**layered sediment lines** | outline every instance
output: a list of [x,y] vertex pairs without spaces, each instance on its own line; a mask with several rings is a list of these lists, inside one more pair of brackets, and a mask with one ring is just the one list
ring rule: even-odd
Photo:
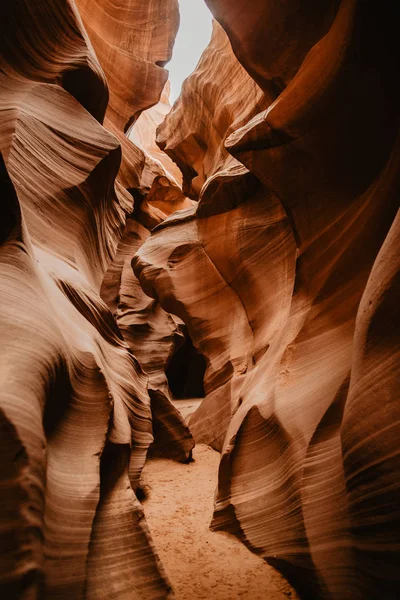
[[[0,133],[2,204],[0,223],[0,486],[0,596],[7,598],[112,599],[167,598],[171,589],[153,546],[136,493],[147,451],[189,462],[195,439],[222,452],[212,528],[233,532],[252,550],[284,571],[305,598],[371,600],[399,598],[400,513],[399,412],[399,195],[400,159],[397,31],[393,3],[374,4],[355,0],[332,0],[318,5],[308,0],[206,1],[216,17],[211,43],[156,135],[160,151],[154,147],[154,130],[169,111],[164,64],[169,59],[179,20],[177,0],[144,2],[140,0],[14,0],[1,8]],[[173,406],[165,369],[187,334],[206,361],[205,397],[187,426]]]
[[125,340],[149,377],[148,387],[150,396],[153,421],[154,442],[151,447],[152,451],[183,462],[190,459],[194,442],[187,426],[178,412],[171,403],[171,395],[165,371],[166,366],[176,349],[183,343],[184,335],[181,320],[165,311],[156,300],[148,297],[143,291],[131,268],[132,257],[151,233],[134,217],[128,217],[125,230],[114,260],[106,274],[101,290],[102,296],[108,305]]
[[[175,103],[166,121],[166,126],[161,125],[158,132],[157,143],[179,166],[183,174],[183,191],[189,196],[197,199],[201,189],[207,179],[218,171],[235,169],[235,167],[244,168],[225,149],[223,142],[227,135],[246,123],[249,119],[268,106],[269,102],[259,87],[248,75],[245,70],[234,57],[228,37],[218,23],[214,21],[213,25],[212,42],[204,52],[194,73],[184,81],[181,95]],[[222,64],[227,81],[223,82],[221,68]]]
[[251,4],[208,0],[208,4],[230,38],[232,50],[222,29],[215,25],[212,41],[158,133],[159,144],[182,169],[186,194],[199,198],[199,205],[173,215],[155,228],[134,257],[133,268],[145,292],[186,323],[193,343],[206,359],[205,399],[188,423],[197,441],[222,451],[213,527],[234,532],[253,550],[284,571],[307,598],[396,598],[400,588],[397,564],[400,551],[399,460],[399,327],[398,318],[399,266],[398,262],[399,124],[393,15],[365,3],[345,0],[320,7],[292,0],[278,7],[267,1]]
[[[116,183],[126,189],[148,192],[154,176],[163,174],[163,170],[156,164],[150,165],[143,150],[129,140],[125,134],[143,111],[158,103],[169,75],[163,65],[171,59],[174,40],[179,24],[179,13],[177,0],[146,2],[139,0],[105,0],[75,0],[95,53],[106,75],[109,89],[109,98],[104,123],[105,127],[118,138],[122,149],[122,159]],[[146,176],[145,171],[155,172],[152,177]]]
[[[0,595],[5,598],[165,598],[171,589],[156,554],[135,492],[149,446],[153,443],[152,407],[148,389],[148,378],[130,349],[99,293],[105,272],[114,257],[133,202],[120,170],[121,144],[102,124],[104,115],[115,131],[123,131],[122,122],[150,104],[157,102],[168,73],[154,62],[165,60],[176,31],[176,2],[165,13],[165,3],[152,3],[152,14],[142,16],[158,22],[155,33],[144,47],[140,72],[149,74],[147,100],[127,102],[128,91],[112,85],[109,109],[107,84],[98,56],[108,75],[122,63],[121,40],[128,28],[127,15],[119,12],[120,29],[110,28],[116,37],[108,39],[111,14],[105,20],[98,4],[90,3],[94,51],[73,0],[45,0],[37,4],[19,0],[2,7],[0,95],[0,136],[2,197],[0,263],[0,347],[1,475],[2,499],[0,514],[1,528]],[[144,42],[136,36],[130,43],[125,59]],[[109,42],[102,54],[95,33]],[[128,175],[133,182],[141,180],[139,167]],[[126,140],[130,150],[143,158],[143,153]],[[140,3],[124,2],[127,12]],[[83,13],[87,3],[79,3]],[[119,73],[121,86],[126,79]]]
[[129,132],[129,139],[124,143],[142,153],[144,160],[140,167],[137,187],[131,190],[135,198],[134,210],[127,220],[123,235],[114,258],[103,278],[100,294],[110,309],[122,335],[148,375],[153,423],[154,442],[150,451],[184,462],[190,460],[194,441],[186,424],[179,412],[171,403],[171,395],[165,371],[172,356],[184,341],[183,321],[165,312],[156,300],[149,298],[143,291],[131,268],[132,257],[148,237],[151,229],[162,222],[172,213],[196,204],[184,195],[178,181],[180,171],[166,154],[156,149],[155,140],[156,129],[170,109],[169,100],[169,85],[167,81],[159,102],[141,115]]

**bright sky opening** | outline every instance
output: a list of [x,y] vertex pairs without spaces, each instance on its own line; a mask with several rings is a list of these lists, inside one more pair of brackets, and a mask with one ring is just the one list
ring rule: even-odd
[[210,41],[212,30],[212,15],[204,1],[205,0],[179,0],[180,16],[180,25],[174,47],[172,59],[166,66],[169,72],[169,77],[171,84],[170,102],[172,104],[180,94],[182,83],[194,70],[198,62],[203,51]]

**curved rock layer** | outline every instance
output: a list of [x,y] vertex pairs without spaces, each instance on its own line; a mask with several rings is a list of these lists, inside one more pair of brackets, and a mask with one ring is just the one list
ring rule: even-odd
[[315,3],[288,0],[278,7],[267,0],[253,3],[206,0],[231,40],[233,53],[218,26],[196,72],[185,82],[183,93],[159,130],[158,143],[182,169],[186,192],[200,197],[199,205],[172,216],[156,227],[138,252],[132,264],[145,292],[186,323],[193,342],[206,358],[205,399],[189,423],[197,442],[207,443],[222,452],[213,528],[234,531],[252,549],[283,570],[307,598],[395,599],[400,595],[398,564],[400,554],[399,373],[399,249],[397,212],[399,204],[399,98],[394,74],[398,69],[392,6],[346,0],[325,3],[315,10]]
[[175,163],[156,145],[156,132],[157,128],[165,118],[171,109],[169,98],[170,92],[170,83],[168,80],[165,85],[159,102],[149,109],[142,112],[140,116],[131,128],[127,134],[130,140],[137,146],[143,150],[148,157],[149,167],[143,171],[145,175],[150,175],[151,179],[142,183],[144,189],[151,187],[154,176],[152,166],[155,162],[158,168],[156,175],[160,175],[159,162],[164,170],[164,175],[181,187],[182,183],[182,173]]
[[153,421],[154,442],[151,448],[152,452],[184,462],[190,460],[194,443],[193,439],[181,416],[171,403],[171,396],[165,372],[165,368],[175,351],[183,342],[182,320],[165,312],[157,301],[148,297],[143,291],[131,268],[131,258],[151,233],[135,218],[128,218],[123,237],[117,251],[116,257],[105,276],[101,290],[102,296],[112,312],[120,331],[149,377],[149,390]]
[[[149,375],[154,441],[152,448],[169,457],[185,461],[190,459],[194,442],[187,427],[179,413],[170,403],[170,394],[165,374],[165,366],[181,338],[180,325],[155,302],[148,302],[130,268],[130,259],[152,227],[165,219],[170,213],[193,204],[182,192],[180,171],[167,155],[155,148],[155,129],[170,109],[168,73],[162,66],[171,58],[172,48],[179,23],[178,0],[146,2],[139,0],[99,2],[95,0],[77,0],[82,18],[106,75],[110,91],[110,98],[104,124],[119,139],[122,150],[122,161],[117,177],[117,189],[128,189],[135,198],[134,217],[129,219],[115,257],[104,278],[100,294],[110,307],[124,337]],[[129,138],[124,134],[130,129]]]
[[139,116],[142,111],[158,103],[164,86],[168,77],[168,71],[162,67],[171,59],[173,45],[179,24],[179,12],[177,0],[171,0],[144,2],[140,0],[76,0],[85,26],[97,56],[106,74],[110,92],[110,99],[107,110],[107,116],[119,130],[127,130],[130,124]]
[[[118,140],[101,125],[108,102],[108,86],[73,0],[43,0],[34,3],[18,0],[2,7],[0,86],[0,131],[2,206],[0,224],[0,351],[1,473],[2,499],[0,513],[1,544],[0,567],[0,596],[6,598],[165,598],[171,589],[156,555],[135,492],[149,446],[153,442],[152,407],[148,391],[148,379],[125,341],[99,292],[104,274],[115,254],[127,216],[132,210],[132,197],[115,178],[120,168],[121,148]],[[155,28],[172,43],[175,25],[168,29],[164,2],[152,3],[153,13],[142,16],[158,22]],[[164,50],[156,46],[161,34],[155,33],[144,52],[149,70],[160,71],[153,61],[164,60]],[[133,114],[132,105],[120,107],[118,95],[112,87],[112,114]],[[101,22],[99,5],[92,3],[91,16],[95,24]],[[157,102],[162,86],[152,88],[151,102]],[[139,180],[141,172],[135,171],[131,180]]]
[[[252,117],[267,107],[269,103],[260,89],[238,62],[233,54],[228,37],[218,23],[214,21],[213,26],[212,40],[204,52],[194,73],[183,82],[182,92],[165,121],[158,128],[157,144],[177,163],[183,174],[183,191],[189,196],[197,199],[201,189],[208,177],[223,169],[232,169],[240,165],[224,148],[223,141],[228,134],[244,124]],[[228,78],[221,86],[221,65]]]
[[[126,189],[139,189],[143,192],[148,192],[155,175],[164,175],[163,169],[157,164],[150,165],[145,152],[126,137],[125,133],[136,120],[142,112],[158,103],[168,77],[168,71],[162,67],[171,57],[174,40],[179,24],[178,0],[159,0],[148,2],[140,0],[76,0],[82,19],[99,60],[106,75],[110,93],[110,97],[105,118],[105,126],[119,139],[122,149],[122,161],[117,181]],[[145,171],[154,173],[152,177],[146,176]]]
[[132,190],[135,197],[134,212],[127,220],[124,232],[114,260],[110,265],[103,279],[100,294],[110,309],[125,340],[149,376],[149,388],[153,421],[154,442],[151,447],[151,451],[173,459],[185,462],[191,459],[194,441],[183,418],[171,403],[171,395],[165,371],[169,361],[184,339],[181,320],[166,313],[157,302],[145,295],[131,269],[131,258],[148,236],[152,228],[166,219],[170,213],[197,204],[183,194],[178,182],[177,167],[167,155],[155,146],[155,135],[156,129],[170,109],[168,95],[169,85],[167,81],[159,103],[142,114],[129,133],[130,141],[125,142],[141,151],[144,157],[138,188]]

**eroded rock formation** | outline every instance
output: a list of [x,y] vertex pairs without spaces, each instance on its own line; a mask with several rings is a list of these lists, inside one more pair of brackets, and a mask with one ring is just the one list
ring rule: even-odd
[[396,213],[399,205],[399,99],[393,75],[397,68],[392,15],[369,3],[344,0],[319,6],[292,0],[278,7],[269,1],[255,3],[207,1],[226,31],[241,68],[218,27],[197,69],[184,86],[183,93],[159,130],[158,142],[182,169],[186,193],[199,196],[199,206],[170,217],[155,229],[135,257],[133,267],[145,291],[187,324],[192,340],[206,358],[205,400],[188,423],[197,442],[208,443],[222,452],[213,528],[236,532],[248,546],[287,573],[307,598],[395,598],[399,593],[398,564],[400,548],[398,375],[400,370],[398,308],[399,281]]
[[[154,62],[167,59],[169,50],[157,48],[156,41],[170,49],[177,26],[177,5],[170,2],[171,23],[165,21],[165,3],[153,3],[150,18],[157,22],[158,33],[147,41],[153,52],[137,37],[131,42],[144,52],[141,73],[157,72],[147,86],[147,101],[127,102],[128,92],[112,84],[110,105],[106,80],[73,0],[44,0],[36,4],[20,0],[2,6],[0,97],[0,134],[2,161],[2,196],[0,264],[1,315],[0,324],[1,351],[1,532],[0,595],[5,598],[165,598],[171,589],[156,555],[135,492],[148,449],[153,440],[152,408],[148,391],[148,378],[125,342],[99,292],[103,277],[115,253],[133,203],[121,166],[121,143],[101,124],[108,104],[106,123],[122,139],[122,121],[158,99],[168,73]],[[110,48],[101,53],[93,29],[90,35],[106,70],[121,66],[123,55],[119,28]],[[126,140],[127,156],[142,157],[128,175],[131,182],[139,182],[144,153]],[[107,27],[98,4],[91,2],[90,13],[99,35],[107,39]],[[130,28],[120,10],[118,14],[121,30]],[[135,9],[135,2],[122,3],[127,11]]]
[[[399,386],[399,110],[395,17],[392,5],[352,0],[270,2],[206,0],[216,19],[211,42],[169,114],[164,64],[169,59],[178,23],[177,1],[107,0],[14,0],[1,8],[0,132],[3,205],[0,224],[0,309],[1,511],[0,594],[6,598],[166,598],[171,589],[151,541],[135,492],[148,449],[182,461],[190,460],[193,438],[222,452],[213,527],[233,532],[251,549],[285,572],[305,598],[365,600],[398,597],[400,541]],[[183,339],[186,330],[206,362],[205,399],[186,426],[172,403],[165,369]],[[161,152],[154,146],[154,130],[167,114],[156,136]]]
[[140,178],[136,187],[133,191],[136,198],[134,212],[127,219],[124,233],[114,259],[104,277],[100,293],[110,309],[124,338],[148,375],[155,440],[151,447],[151,451],[185,462],[190,460],[194,441],[179,412],[171,403],[171,395],[165,371],[171,357],[184,340],[183,323],[179,318],[165,312],[156,300],[149,298],[143,291],[131,268],[132,257],[148,237],[152,228],[165,220],[173,212],[196,204],[184,195],[179,184],[179,170],[169,157],[155,146],[156,129],[170,109],[168,94],[169,86],[168,81],[159,102],[141,115],[129,134],[130,141],[124,142],[127,147],[131,146],[142,153],[144,160],[141,164]]

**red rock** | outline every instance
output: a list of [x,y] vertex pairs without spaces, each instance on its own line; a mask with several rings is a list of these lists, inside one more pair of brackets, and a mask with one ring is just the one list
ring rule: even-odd
[[[132,261],[145,292],[159,300],[164,309],[184,319],[194,343],[207,359],[205,380],[206,398],[189,422],[196,441],[208,443],[222,452],[213,528],[234,531],[252,549],[283,570],[307,598],[394,598],[400,593],[397,564],[399,555],[398,450],[398,328],[395,305],[398,274],[395,257],[399,182],[398,95],[392,76],[395,69],[392,16],[362,3],[342,1],[335,12],[326,4],[315,12],[310,3],[286,2],[281,8],[263,1],[252,5],[209,0],[208,4],[228,33],[236,56],[265,92],[266,109],[254,115],[247,87],[230,80],[233,59],[221,54],[216,34],[194,74],[187,80],[180,99],[160,129],[159,143],[183,170],[186,190],[199,195],[199,208],[171,217],[156,228]],[[235,120],[240,105],[250,111],[240,126]],[[234,108],[226,116],[226,96]],[[227,151],[238,161],[231,169]],[[204,70],[206,57],[213,68]]]
[[156,556],[135,493],[148,448],[153,443],[151,406],[147,379],[98,293],[104,274],[114,256],[133,200],[119,182],[113,186],[121,161],[120,143],[101,125],[109,96],[105,79],[73,1],[49,0],[34,5],[21,0],[2,8],[3,23],[0,92],[0,148],[3,156],[2,171],[3,206],[0,255],[1,421],[1,479],[2,483],[0,585],[1,597],[93,598],[132,597],[165,598],[171,588]]
[[[212,529],[232,531],[252,550],[283,571],[305,598],[375,600],[400,596],[399,413],[399,116],[397,28],[393,5],[347,0],[328,3],[206,0],[216,18],[212,40],[170,112],[165,93],[166,68],[178,24],[177,3],[98,0],[16,0],[2,8],[0,91],[0,137],[3,201],[0,223],[0,427],[1,531],[0,592],[6,598],[166,598],[171,589],[152,544],[135,491],[148,450],[183,461],[190,460],[194,439],[222,452]],[[172,405],[166,370],[186,329],[206,363],[204,399],[187,426]]]

